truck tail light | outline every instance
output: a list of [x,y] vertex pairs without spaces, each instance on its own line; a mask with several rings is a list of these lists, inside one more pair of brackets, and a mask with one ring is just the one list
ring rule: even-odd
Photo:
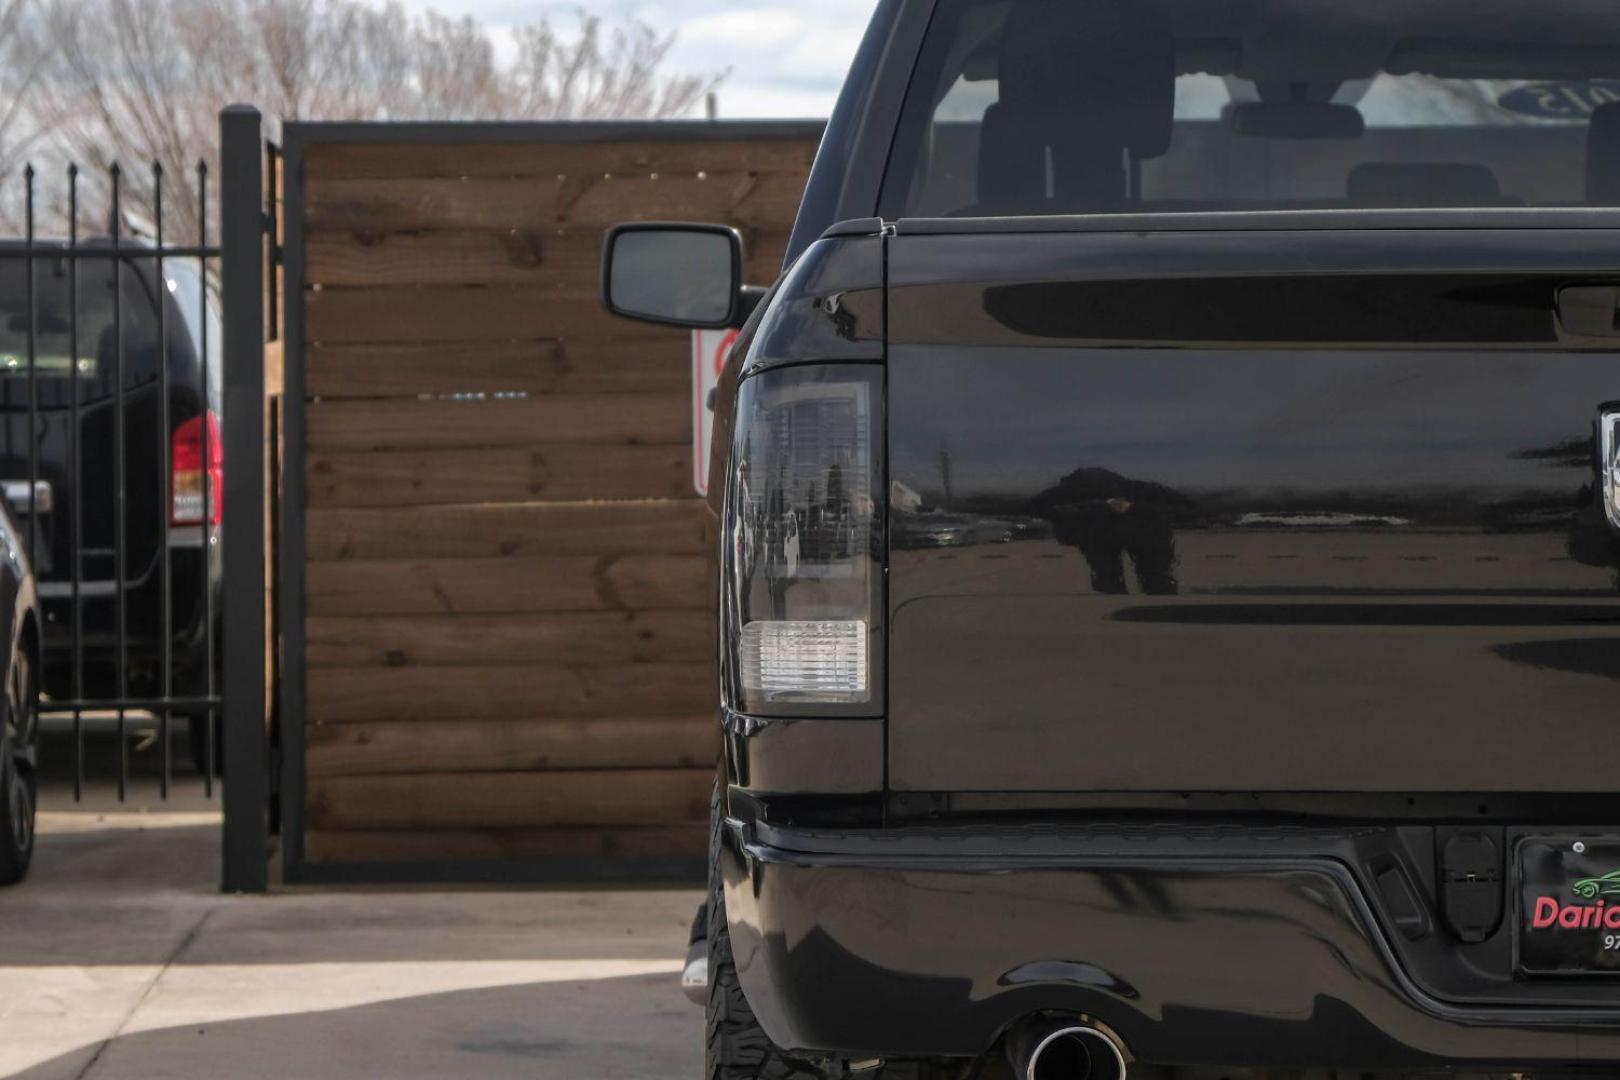
[[777,368],[749,378],[739,390],[731,468],[728,474],[724,604],[728,699],[733,708],[754,715],[877,715],[882,703],[877,683],[882,626],[883,515],[877,494],[882,491],[881,370],[860,364]]
[[223,460],[222,440],[217,415],[211,410],[180,424],[173,433],[171,447],[171,522],[175,525],[198,525],[204,520],[205,498],[208,524],[219,525],[222,521]]

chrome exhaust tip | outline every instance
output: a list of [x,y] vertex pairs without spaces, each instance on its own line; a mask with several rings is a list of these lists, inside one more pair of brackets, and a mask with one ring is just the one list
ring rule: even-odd
[[681,977],[681,988],[684,996],[695,1005],[706,1006],[708,999],[708,959],[706,939],[699,939],[690,946]]
[[1008,1054],[1017,1080],[1126,1080],[1128,1068],[1125,1050],[1117,1038],[1110,1032],[1088,1020],[1036,1020],[1017,1028],[1008,1039]]

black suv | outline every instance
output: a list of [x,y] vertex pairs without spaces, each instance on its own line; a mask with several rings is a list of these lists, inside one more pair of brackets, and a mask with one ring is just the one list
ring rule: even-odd
[[[49,703],[82,697],[109,701],[204,695],[208,685],[210,610],[217,623],[223,451],[220,427],[221,333],[214,297],[195,259],[166,258],[160,267],[136,242],[125,241],[116,265],[109,240],[81,243],[76,275],[74,260],[51,258],[52,244],[36,243],[32,318],[20,242],[0,262],[0,482],[21,534],[38,538],[33,560],[45,630],[41,688]],[[74,568],[76,538],[80,613],[75,661]],[[33,329],[34,370],[31,391],[28,365],[30,321]],[[206,738],[198,730],[192,750],[201,765]],[[166,549],[169,601],[167,636],[163,600]],[[131,730],[155,719],[130,718]],[[119,612],[120,559],[125,587]],[[164,673],[166,636],[170,671]]]
[[[762,302],[738,278],[738,236],[719,227],[639,224],[609,236],[603,282],[613,311],[683,326],[745,325],[716,404],[714,508],[720,515],[723,772],[713,821],[708,1077],[1055,1077],[1406,1076],[1417,1072],[1620,1075],[1620,94],[1620,5],[1579,0],[1263,0],[885,0],[861,49],[808,184],[785,274]],[[954,524],[949,543],[917,541],[917,505]],[[1013,543],[1006,522],[1041,523]]]

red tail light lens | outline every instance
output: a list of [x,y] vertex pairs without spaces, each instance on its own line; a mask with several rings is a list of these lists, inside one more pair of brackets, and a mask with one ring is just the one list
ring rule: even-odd
[[209,525],[218,525],[222,522],[223,448],[217,415],[211,410],[184,422],[173,432],[171,451],[171,522],[176,525],[196,525],[203,522],[205,505]]

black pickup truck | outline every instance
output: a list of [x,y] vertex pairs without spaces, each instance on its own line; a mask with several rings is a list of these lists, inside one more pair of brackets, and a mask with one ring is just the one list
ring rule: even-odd
[[[739,236],[723,227],[638,223],[609,235],[603,286],[615,312],[676,325],[744,328],[717,400],[713,497],[720,517],[723,767],[714,820],[707,1076],[712,1080],[864,1076],[1041,1080],[1243,1076],[1620,1075],[1620,3],[1579,0],[882,0],[839,102],[806,191],[785,274],[766,295],[740,279]],[[949,542],[899,542],[900,526],[933,515],[952,524]]]

